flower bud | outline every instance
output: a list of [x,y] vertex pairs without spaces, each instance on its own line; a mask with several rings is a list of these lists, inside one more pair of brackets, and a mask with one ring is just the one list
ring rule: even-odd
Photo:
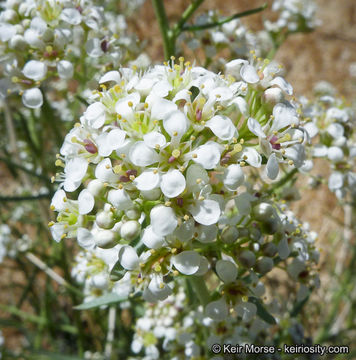
[[237,239],[239,235],[239,233],[236,227],[230,226],[227,227],[226,226],[222,232],[221,237],[222,242],[227,243],[225,244],[230,244],[234,243]]
[[114,226],[115,222],[114,216],[112,212],[110,211],[101,211],[97,214],[96,219],[96,224],[101,228],[106,229],[110,229]]
[[255,264],[256,258],[255,254],[252,251],[248,250],[244,250],[238,257],[238,259],[241,263],[244,266],[248,268],[252,267]]
[[139,263],[139,258],[135,250],[130,246],[123,246],[120,250],[118,256],[121,266],[127,270],[133,270],[138,267]]
[[274,209],[272,205],[268,203],[264,202],[262,202],[254,206],[252,212],[255,219],[259,221],[265,221],[270,219],[274,214]]
[[97,179],[93,179],[95,180],[91,180],[88,185],[87,188],[91,194],[95,197],[97,197],[103,194],[105,188],[104,187],[103,183],[99,180]]
[[9,42],[9,46],[11,49],[23,51],[26,49],[27,45],[27,43],[22,35],[16,35],[12,37]]
[[100,230],[95,234],[94,239],[94,240],[97,246],[106,249],[114,247],[116,243],[115,238],[115,234],[113,231],[109,230]]
[[263,233],[271,235],[277,232],[279,228],[279,222],[274,218],[270,218],[269,220],[262,222],[261,227],[261,229]]
[[259,259],[256,264],[255,267],[255,271],[263,275],[267,273],[272,270],[274,263],[272,259],[267,257],[262,257],[264,258]]
[[227,260],[218,260],[216,264],[216,271],[220,279],[225,283],[229,283],[235,281],[236,278],[238,273],[236,265],[232,262]]
[[128,240],[132,240],[139,235],[141,229],[140,225],[137,221],[131,220],[126,222],[122,225],[122,226],[120,230],[120,234],[123,239]]
[[278,87],[271,87],[273,88],[266,89],[264,93],[262,98],[264,102],[274,105],[278,103],[283,102],[284,98],[283,91]]
[[268,243],[263,245],[262,248],[263,254],[268,257],[274,257],[276,254],[278,250],[276,245],[274,243],[270,242]]
[[131,220],[138,220],[140,218],[141,214],[141,212],[136,208],[131,208],[133,209],[128,209],[125,213],[126,217]]

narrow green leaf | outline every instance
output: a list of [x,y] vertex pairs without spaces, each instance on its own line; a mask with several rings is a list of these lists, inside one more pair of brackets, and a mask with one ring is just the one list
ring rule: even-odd
[[300,313],[304,306],[308,301],[309,299],[309,294],[306,298],[301,301],[296,303],[290,313],[291,317],[295,317]]
[[266,309],[258,298],[254,297],[249,297],[249,299],[248,301],[256,305],[257,309],[257,315],[263,320],[269,324],[273,325],[276,324],[276,320],[275,319]]
[[195,101],[194,100],[198,95],[200,91],[198,87],[194,86],[193,86],[188,90],[192,93],[190,97],[191,102]]
[[126,297],[121,297],[118,295],[113,293],[109,293],[109,294],[104,295],[94,300],[87,302],[81,304],[74,307],[74,309],[79,310],[85,310],[99,307],[105,305],[122,302],[128,300],[128,298]]

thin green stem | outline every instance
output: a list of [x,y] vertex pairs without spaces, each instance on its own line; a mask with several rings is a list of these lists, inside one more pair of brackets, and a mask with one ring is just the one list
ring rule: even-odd
[[193,276],[189,276],[188,280],[195,292],[200,302],[203,306],[205,306],[209,303],[210,295],[203,277]]
[[163,41],[164,55],[165,59],[168,60],[170,56],[174,55],[175,49],[175,42],[172,41],[171,37],[172,37],[166,13],[163,2],[163,0],[152,0],[153,5],[155,13],[159,26]]
[[267,4],[266,2],[263,6],[245,11],[240,13],[235,14],[224,19],[214,22],[201,25],[184,26],[181,30],[182,31],[198,31],[215,27],[220,26],[233,20],[236,19],[254,14],[262,11],[266,9],[267,8]]
[[194,2],[189,5],[183,13],[180,19],[174,27],[174,34],[176,38],[177,38],[182,31],[183,28],[185,24],[191,17],[197,9],[204,1],[205,0],[195,0]]
[[11,197],[13,196],[0,196],[0,202],[14,202],[29,201],[33,201],[42,199],[51,198],[52,194],[50,193],[43,193],[45,194],[22,196],[17,196]]

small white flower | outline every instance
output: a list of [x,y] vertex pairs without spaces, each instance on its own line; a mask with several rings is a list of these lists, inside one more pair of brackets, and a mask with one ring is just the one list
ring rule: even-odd
[[34,60],[29,60],[25,65],[23,69],[23,74],[28,78],[36,81],[41,80],[44,78],[47,72],[47,68],[46,64],[40,61]]
[[159,236],[164,236],[173,233],[173,232],[177,226],[178,222],[175,214],[172,208],[161,205],[158,205],[151,210],[150,216],[152,228],[155,234]]
[[237,269],[236,265],[232,262],[228,260],[218,260],[216,264],[216,271],[221,280],[225,283],[229,283],[235,281],[237,277]]
[[22,101],[25,106],[29,108],[38,108],[42,106],[43,102],[43,96],[41,90],[37,88],[33,88],[31,89],[25,90],[22,96]]
[[177,255],[172,258],[172,263],[176,268],[177,270],[183,274],[188,275],[192,275],[196,273],[199,269],[201,260],[201,257],[197,252],[190,250],[186,251],[184,251]]
[[174,169],[169,171],[165,174],[162,176],[161,181],[160,187],[164,195],[170,198],[176,197],[183,192],[186,186],[186,183],[185,178],[182,173],[178,170]]

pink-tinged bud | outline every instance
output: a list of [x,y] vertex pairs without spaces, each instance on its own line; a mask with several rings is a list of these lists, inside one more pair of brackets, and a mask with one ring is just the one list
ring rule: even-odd
[[202,111],[201,109],[197,109],[196,112],[196,120],[199,121],[202,119]]
[[181,207],[182,209],[183,205],[183,198],[178,197],[177,199],[176,197],[177,206]]
[[101,45],[100,45],[103,52],[107,52],[109,48],[109,44],[107,40],[103,40],[101,43]]
[[96,146],[92,141],[88,139],[84,139],[84,141],[83,141],[85,145],[86,146],[84,146],[87,151],[92,154],[96,154],[98,151],[97,147]]
[[21,83],[27,85],[32,85],[33,83],[33,81],[26,79],[21,79]]
[[170,156],[169,160],[168,158],[168,163],[172,163],[177,159],[173,156]]
[[83,11],[82,7],[78,5],[77,7],[76,5],[76,8],[81,14]]
[[231,155],[227,153],[227,154],[224,155],[221,160],[220,163],[222,165],[228,164],[229,161],[231,157]]
[[120,181],[123,182],[129,182],[130,181],[129,177],[123,175],[121,176],[120,177]]
[[278,138],[276,136],[272,136],[270,140],[270,142],[272,146],[272,148],[276,150],[280,150],[281,146],[278,142],[277,144],[274,142],[278,141]]
[[130,177],[132,175],[136,177],[137,175],[137,170],[133,169],[129,169],[131,170],[127,170],[126,173],[127,177]]

